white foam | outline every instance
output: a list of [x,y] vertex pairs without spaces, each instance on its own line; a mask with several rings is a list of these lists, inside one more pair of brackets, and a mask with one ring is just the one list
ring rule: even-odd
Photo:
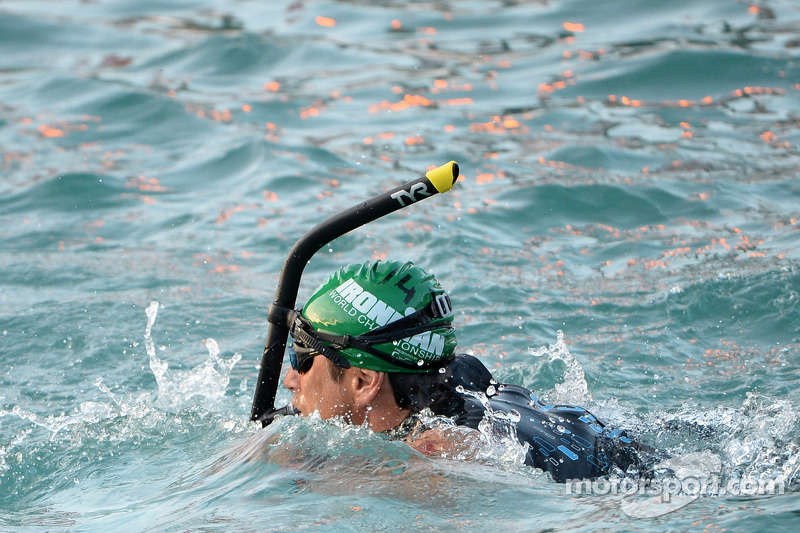
[[158,385],[158,400],[171,405],[182,405],[202,399],[217,401],[225,396],[230,380],[230,375],[233,368],[241,359],[241,354],[235,352],[229,360],[220,356],[220,349],[217,343],[213,338],[209,338],[204,341],[209,355],[207,359],[202,363],[189,370],[170,370],[168,362],[157,355],[154,346],[154,342],[151,336],[152,327],[155,321],[159,304],[153,300],[146,310],[148,320],[145,332],[145,344],[150,363],[150,367]]
[[566,366],[563,382],[555,385],[556,401],[560,403],[580,405],[592,401],[592,397],[589,391],[583,368],[576,358],[571,354],[564,341],[564,335],[562,330],[558,330],[556,343],[536,348],[529,347],[528,352],[535,357],[542,357],[547,355],[547,362],[552,362],[558,360],[562,361]]

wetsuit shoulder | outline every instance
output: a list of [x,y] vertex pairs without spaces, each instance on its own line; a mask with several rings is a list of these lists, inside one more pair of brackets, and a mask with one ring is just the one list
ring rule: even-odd
[[642,470],[642,455],[638,452],[644,447],[628,437],[624,431],[608,428],[589,411],[581,407],[569,405],[545,405],[527,388],[514,385],[497,383],[483,364],[474,356],[458,356],[451,366],[453,386],[459,390],[460,411],[453,417],[457,424],[477,429],[481,421],[498,413],[511,414],[517,420],[516,427],[517,438],[523,446],[527,446],[526,461],[528,465],[548,471],[557,482],[564,482],[568,480],[593,478],[608,474],[615,467],[625,471],[631,466]]

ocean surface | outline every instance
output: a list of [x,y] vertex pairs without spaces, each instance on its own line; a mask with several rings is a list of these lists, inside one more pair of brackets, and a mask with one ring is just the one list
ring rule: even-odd
[[[792,0],[513,1],[0,0],[0,532],[493,531],[797,531],[800,521],[800,3]],[[299,302],[339,265],[371,259],[409,259],[436,274],[453,298],[461,350],[478,355],[500,380],[532,388],[544,401],[578,404],[683,462],[683,473],[727,486],[728,492],[659,495],[603,489],[580,495],[519,463],[517,450],[487,436],[480,461],[424,457],[365,429],[312,419],[284,418],[263,430],[248,421],[276,280],[291,245],[315,223],[451,160],[458,161],[462,175],[454,190],[381,219],[327,245],[306,266]]]

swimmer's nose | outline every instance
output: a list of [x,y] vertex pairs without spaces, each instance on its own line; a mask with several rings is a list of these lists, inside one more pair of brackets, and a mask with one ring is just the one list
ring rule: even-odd
[[288,389],[293,392],[297,390],[300,384],[299,373],[290,367],[283,381],[283,385]]

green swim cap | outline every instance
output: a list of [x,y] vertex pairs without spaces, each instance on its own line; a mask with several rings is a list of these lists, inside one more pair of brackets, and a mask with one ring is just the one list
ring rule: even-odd
[[429,372],[452,360],[457,343],[455,331],[451,326],[453,316],[449,298],[435,278],[410,262],[377,261],[346,266],[325,280],[308,301],[301,314],[305,322],[313,328],[315,337],[333,348],[353,366],[387,372]]

